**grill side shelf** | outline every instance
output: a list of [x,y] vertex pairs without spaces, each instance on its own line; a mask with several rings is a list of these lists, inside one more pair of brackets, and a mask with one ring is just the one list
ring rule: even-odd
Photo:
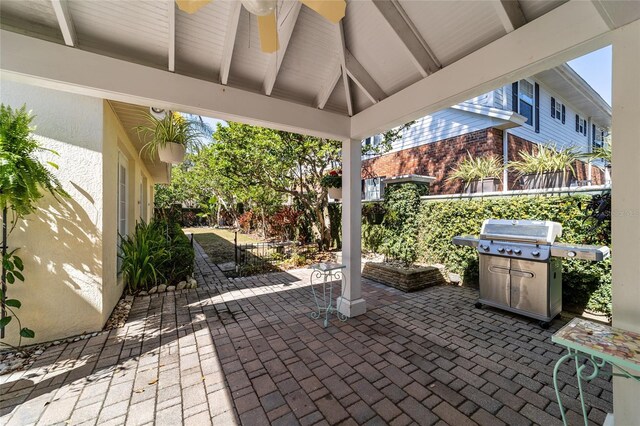
[[457,236],[453,237],[452,242],[453,244],[461,246],[477,247],[479,243],[479,238],[474,236],[464,235],[466,236]]
[[610,256],[610,249],[606,246],[600,246],[580,245],[570,244],[556,243],[551,246],[551,256],[555,257],[570,258],[592,261],[601,261]]

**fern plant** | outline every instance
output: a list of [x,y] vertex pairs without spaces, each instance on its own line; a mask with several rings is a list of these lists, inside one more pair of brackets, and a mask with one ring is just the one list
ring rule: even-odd
[[[13,284],[17,281],[24,281],[24,265],[22,259],[16,255],[17,248],[8,252],[8,235],[12,232],[19,220],[37,211],[37,202],[48,192],[55,197],[68,195],[50,169],[38,160],[35,153],[47,151],[57,155],[55,152],[41,147],[32,134],[32,124],[34,117],[26,109],[26,105],[17,110],[3,104],[0,107],[0,208],[2,212],[2,265],[0,298],[1,302],[0,337],[5,338],[5,327],[15,318],[19,325],[19,335],[18,346],[20,346],[22,337],[31,338],[35,336],[35,332],[21,325],[14,309],[21,308],[21,302],[15,299],[7,299],[7,283]],[[50,167],[57,169],[56,163],[47,162]],[[11,213],[11,228],[8,227],[9,213]]]

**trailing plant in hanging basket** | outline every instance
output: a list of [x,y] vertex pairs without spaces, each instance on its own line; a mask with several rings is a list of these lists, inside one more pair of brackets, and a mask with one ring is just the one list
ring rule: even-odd
[[323,187],[330,188],[342,188],[342,169],[333,169],[323,176],[322,177],[320,183]]

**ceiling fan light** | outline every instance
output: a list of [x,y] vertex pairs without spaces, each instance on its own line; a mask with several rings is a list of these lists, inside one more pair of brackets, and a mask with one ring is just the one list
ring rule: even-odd
[[277,0],[241,0],[244,7],[251,13],[258,16],[264,16],[268,15],[273,12],[276,8]]

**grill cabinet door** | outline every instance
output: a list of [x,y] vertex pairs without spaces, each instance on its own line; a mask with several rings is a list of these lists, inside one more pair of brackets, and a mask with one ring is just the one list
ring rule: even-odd
[[480,299],[508,307],[510,306],[510,259],[504,257],[481,255],[479,256],[480,266]]
[[548,290],[546,281],[548,264],[544,262],[536,262],[518,259],[512,259],[510,276],[511,282],[511,307],[544,316],[548,316]]

